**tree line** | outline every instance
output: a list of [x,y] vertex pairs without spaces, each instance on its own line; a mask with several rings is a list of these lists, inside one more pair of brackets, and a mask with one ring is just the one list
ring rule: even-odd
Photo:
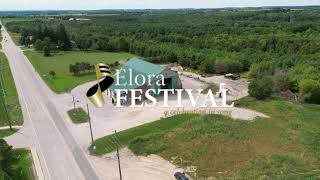
[[[84,74],[92,73],[95,72],[95,66],[87,62],[77,62],[74,64],[70,64],[69,67],[69,72],[74,75],[77,76]],[[115,63],[104,63],[107,64],[111,69],[115,69],[119,67],[120,63],[117,61],[113,62]]]
[[85,62],[77,62],[74,64],[70,64],[69,67],[69,72],[74,75],[79,75],[87,73],[94,72],[95,67],[89,63]]
[[[57,28],[68,30],[65,36],[69,37],[70,47],[85,51],[129,52],[145,58],[153,63],[178,63],[185,67],[191,68],[207,74],[214,74],[237,73],[250,70],[250,74],[264,74],[263,77],[269,77],[276,83],[279,73],[266,73],[264,67],[266,62],[270,63],[274,69],[280,72],[291,75],[292,87],[287,89],[294,93],[298,93],[308,84],[318,84],[316,83],[300,83],[307,80],[320,81],[320,61],[318,60],[320,47],[320,8],[297,11],[283,8],[278,9],[249,11],[235,10],[221,11],[193,10],[173,13],[165,11],[161,13],[139,13],[123,12],[110,16],[90,16],[91,21],[81,22],[74,22],[58,19],[49,20],[44,18],[40,18],[26,22],[11,22],[7,24],[9,30],[25,34],[23,37],[32,37],[35,47],[47,47],[50,41],[55,45],[59,44],[57,38],[56,34],[63,31],[52,31]],[[307,73],[300,70],[304,67],[311,70]],[[258,80],[260,76],[252,76],[253,80]],[[40,39],[43,44],[37,43],[35,39]],[[272,89],[273,93],[280,90]],[[287,91],[281,88],[281,92]]]
[[29,29],[31,28],[22,28],[20,34],[21,32],[20,44],[23,45],[28,46],[32,44],[33,44],[34,48],[39,51],[43,51],[45,56],[49,56],[51,51],[54,50],[61,50],[65,51],[73,49],[72,48],[72,44],[69,36],[63,24],[58,24],[54,27],[53,27],[46,25],[39,25],[35,28]]

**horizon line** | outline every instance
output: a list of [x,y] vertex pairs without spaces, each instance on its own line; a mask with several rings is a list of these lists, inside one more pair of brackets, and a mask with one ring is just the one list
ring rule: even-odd
[[95,11],[114,10],[181,10],[188,9],[192,10],[217,9],[236,9],[255,8],[276,8],[295,7],[320,7],[320,5],[284,5],[282,6],[235,6],[227,7],[229,6],[223,7],[211,7],[196,8],[188,7],[182,8],[184,7],[178,8],[114,8],[94,9],[21,9],[1,10],[0,8],[0,12],[14,12],[33,11]]

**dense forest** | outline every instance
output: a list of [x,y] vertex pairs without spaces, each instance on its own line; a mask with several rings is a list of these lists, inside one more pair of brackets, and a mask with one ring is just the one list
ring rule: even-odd
[[[281,92],[287,97],[291,97],[295,93],[300,93],[301,99],[311,102],[320,103],[320,58],[320,8],[300,9],[275,8],[266,10],[262,9],[250,10],[237,9],[225,10],[189,10],[156,12],[148,11],[135,11],[129,12],[121,11],[117,13],[81,16],[66,15],[62,16],[34,16],[25,21],[20,21],[7,23],[8,30],[22,34],[21,43],[25,45],[33,44],[37,50],[43,50],[45,55],[50,55],[50,51],[77,49],[84,51],[94,50],[116,52],[129,52],[145,58],[155,63],[178,63],[183,66],[198,70],[203,73],[211,73],[222,74],[231,72],[235,73],[249,71],[249,76],[253,81],[250,94],[261,99],[268,97],[275,92]],[[265,89],[266,82],[271,88],[265,95],[258,94]]]

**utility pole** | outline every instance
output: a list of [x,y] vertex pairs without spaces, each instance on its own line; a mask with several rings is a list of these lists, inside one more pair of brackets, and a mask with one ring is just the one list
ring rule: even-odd
[[10,129],[11,131],[12,129],[12,125],[11,121],[10,116],[8,113],[8,111],[6,105],[6,101],[4,85],[3,74],[3,64],[1,60],[0,61],[0,72],[1,76],[0,80],[2,89],[2,93],[4,93],[0,96],[2,97],[2,102],[4,107],[5,113],[7,117]]
[[91,137],[92,145],[94,144],[93,134],[92,131],[91,120],[89,111],[89,107],[87,103],[87,105],[88,118],[89,124]]
[[119,140],[117,138],[117,134],[116,130],[114,131],[115,133],[114,140],[113,138],[115,145],[116,143],[117,154],[118,162],[118,166],[119,170],[120,180],[122,180],[122,176],[121,167],[120,161],[119,148],[117,140]]
[[75,103],[75,98],[73,94],[72,97],[73,95],[73,100],[74,110],[76,105],[75,106],[76,101]]

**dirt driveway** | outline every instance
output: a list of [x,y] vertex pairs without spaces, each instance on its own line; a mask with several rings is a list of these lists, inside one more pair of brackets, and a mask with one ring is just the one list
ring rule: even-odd
[[[121,162],[122,174],[124,180],[174,180],[174,173],[178,171],[182,172],[183,169],[175,167],[174,165],[160,157],[155,155],[151,155],[146,157],[142,156],[137,156],[132,153],[128,148],[125,148],[120,151]],[[90,158],[95,166],[99,174],[103,179],[114,180],[119,180],[118,164],[117,157],[115,151],[102,157],[97,157],[91,156]],[[100,168],[105,167],[107,168]]]

